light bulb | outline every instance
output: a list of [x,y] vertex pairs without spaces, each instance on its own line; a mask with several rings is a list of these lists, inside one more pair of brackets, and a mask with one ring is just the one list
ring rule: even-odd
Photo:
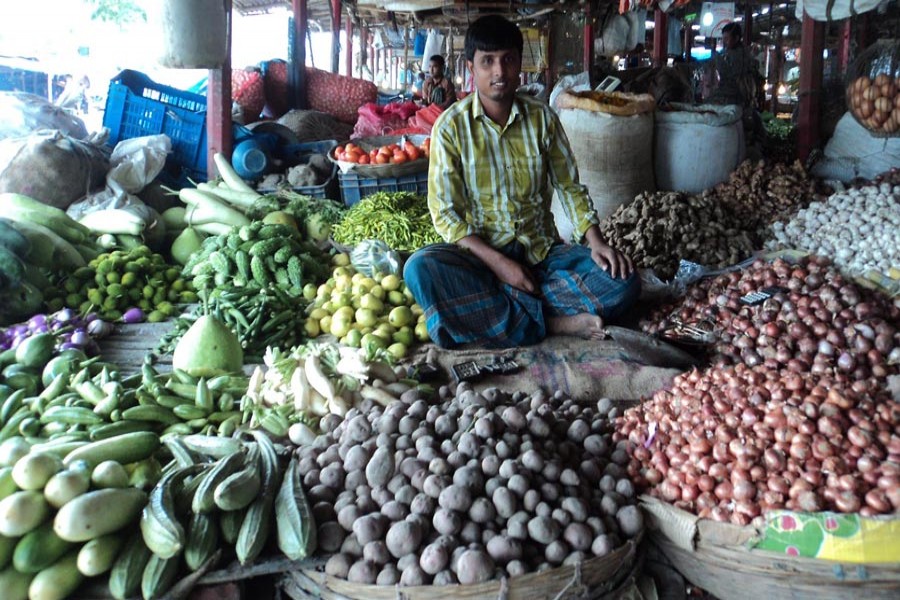
[[786,94],[787,90],[786,86],[784,84],[780,84],[778,88],[778,93],[779,95],[783,95]]
[[458,85],[461,85],[462,83],[462,78],[461,76],[457,76],[455,79],[455,83]]

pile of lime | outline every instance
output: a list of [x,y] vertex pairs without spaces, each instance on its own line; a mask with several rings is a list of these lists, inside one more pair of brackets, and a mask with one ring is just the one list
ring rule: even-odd
[[198,300],[189,281],[182,278],[181,269],[166,263],[165,259],[145,246],[139,246],[127,251],[117,250],[99,255],[86,266],[78,269],[45,291],[45,300],[50,310],[58,310],[64,307],[76,308],[81,314],[96,313],[104,320],[118,321],[129,308],[139,308],[147,314],[147,320],[151,322],[162,321],[175,314],[177,304],[192,303]]
[[306,285],[303,290],[304,296],[311,301],[305,325],[307,334],[311,337],[328,334],[335,335],[343,345],[363,348],[367,350],[384,349],[398,359],[405,357],[413,343],[429,341],[423,309],[416,303],[412,294],[399,275],[375,273],[371,278],[353,269],[348,254],[340,253],[332,256],[333,274],[326,282],[317,287],[313,284]]

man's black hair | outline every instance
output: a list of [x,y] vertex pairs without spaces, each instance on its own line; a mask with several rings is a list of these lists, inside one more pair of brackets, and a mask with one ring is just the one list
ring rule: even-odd
[[439,54],[434,54],[436,55],[431,56],[429,60],[429,62],[433,62],[437,64],[443,69],[445,66],[445,60],[443,56]]
[[730,33],[737,38],[740,39],[742,38],[742,29],[739,23],[733,23],[733,22],[725,25],[722,29],[722,33]]
[[473,22],[467,31],[465,41],[465,52],[467,60],[473,61],[476,50],[480,50],[484,52],[492,52],[501,50],[516,49],[522,56],[524,43],[522,34],[517,25],[498,15],[489,15],[480,18]]

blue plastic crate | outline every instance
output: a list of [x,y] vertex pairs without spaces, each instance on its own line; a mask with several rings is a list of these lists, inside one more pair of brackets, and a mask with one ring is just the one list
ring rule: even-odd
[[113,145],[123,140],[150,135],[165,134],[171,139],[173,151],[167,159],[167,163],[201,174],[206,178],[207,166],[206,97],[156,83],[144,74],[134,70],[124,70],[111,80],[102,124],[110,130],[109,144]]
[[[334,147],[338,145],[337,140],[321,140],[323,141],[307,142],[289,145],[284,150],[283,160],[287,160],[289,164],[306,164],[311,154],[321,154],[328,155]],[[332,162],[332,169],[331,176],[322,184],[314,186],[299,186],[291,189],[295,192],[315,198],[325,198],[337,200],[337,165]],[[263,193],[274,190],[261,188],[257,191]]]
[[363,198],[377,192],[388,192],[407,191],[426,195],[428,190],[428,170],[415,174],[398,177],[371,178],[361,177],[355,173],[339,173],[341,199],[347,207],[353,206]]

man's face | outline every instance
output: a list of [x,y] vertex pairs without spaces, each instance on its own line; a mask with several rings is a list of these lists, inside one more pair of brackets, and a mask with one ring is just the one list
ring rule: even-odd
[[443,72],[444,70],[442,65],[435,61],[431,61],[429,65],[429,71],[432,77],[432,78],[439,79],[443,76]]
[[738,45],[739,39],[734,33],[729,31],[723,33],[723,46],[727,49],[733,49]]
[[472,71],[474,84],[481,97],[502,102],[513,98],[518,87],[521,68],[521,57],[518,49],[506,49],[487,52],[476,49],[473,61],[468,62],[469,69]]

